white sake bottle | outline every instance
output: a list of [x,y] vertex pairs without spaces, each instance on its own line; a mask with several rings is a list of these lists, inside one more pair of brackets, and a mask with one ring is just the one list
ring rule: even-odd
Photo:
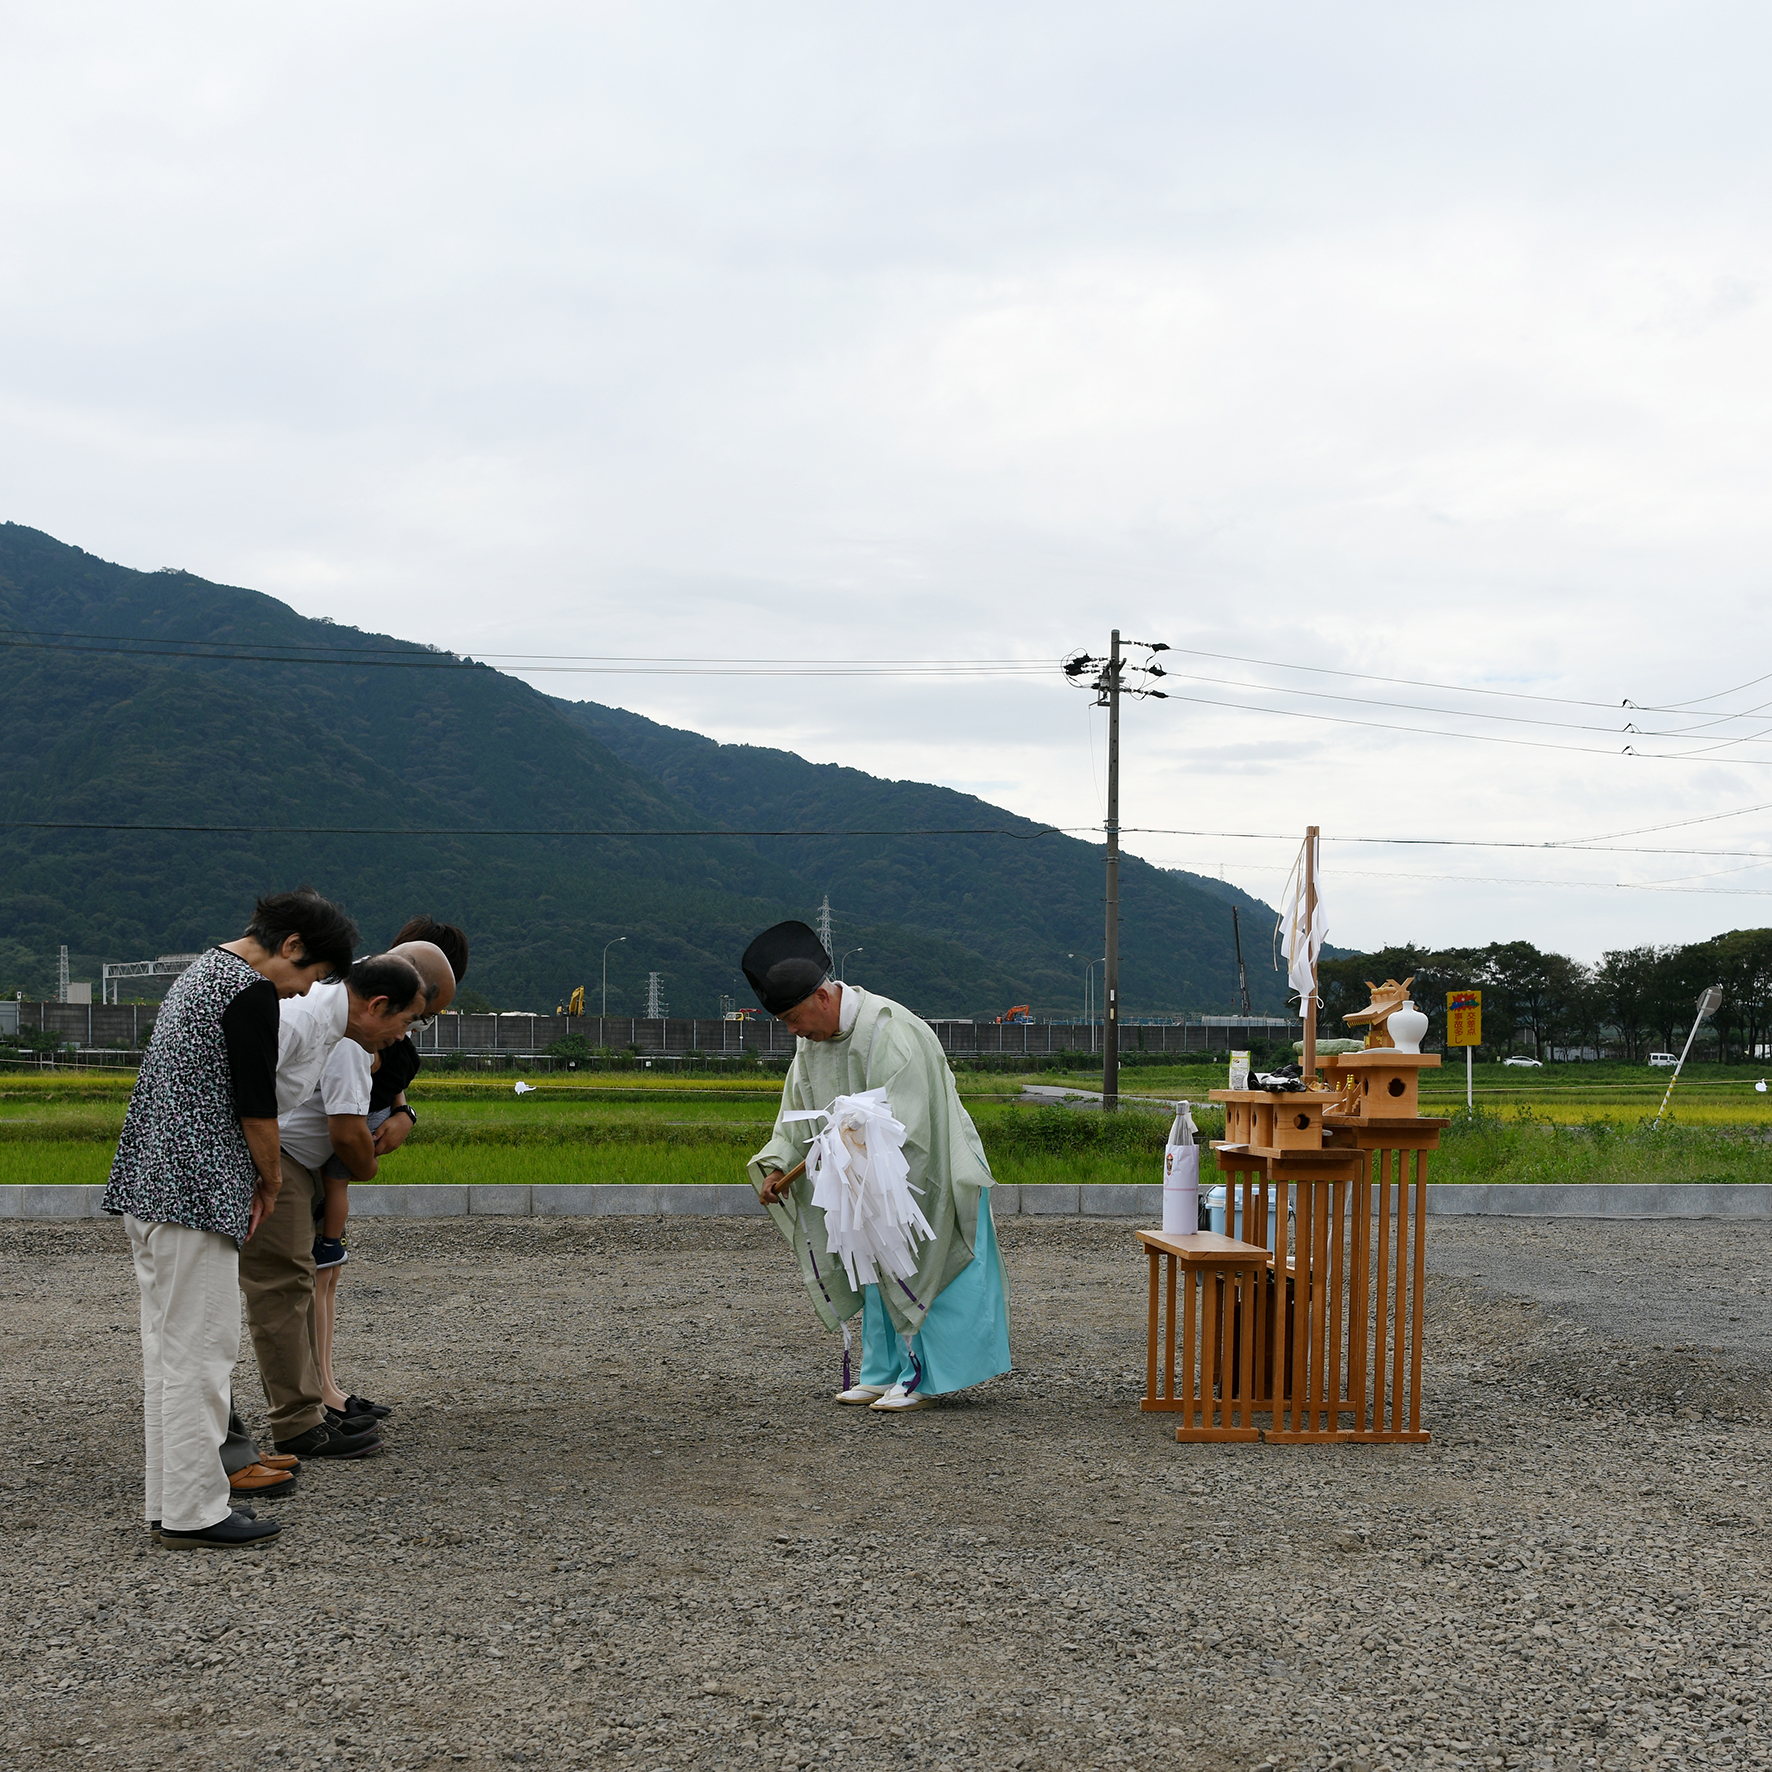
[[1189,1102],[1180,1101],[1164,1151],[1163,1215],[1162,1229],[1170,1233],[1191,1234],[1199,1230],[1199,1198],[1198,1194],[1199,1148]]

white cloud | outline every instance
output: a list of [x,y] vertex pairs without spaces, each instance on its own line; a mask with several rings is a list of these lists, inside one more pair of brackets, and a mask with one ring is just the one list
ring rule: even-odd
[[[301,608],[474,651],[1048,657],[1125,632],[1224,653],[1571,697],[1602,705],[1538,713],[1613,728],[1616,702],[1698,695],[1759,674],[1770,519],[1761,487],[1772,422],[1772,235],[1763,218],[1765,16],[1744,6],[1428,9],[1399,6],[829,8],[321,5],[281,16],[179,4],[14,10],[0,80],[0,459],[9,516],[134,565],[174,564],[284,596]],[[1128,711],[1125,819],[1145,826],[1545,840],[1772,799],[1765,747],[1695,764],[1474,744],[1204,707],[1177,699]],[[536,676],[538,686],[896,776],[982,784],[1007,806],[1064,825],[1100,817],[1084,699],[1057,684]],[[1430,850],[1431,862],[1329,846],[1339,941],[1535,939],[1580,952],[1765,920],[1751,871],[1683,893],[1505,881],[1645,881],[1735,863]],[[1150,856],[1276,890],[1285,846],[1150,836]],[[1670,846],[1747,847],[1767,826],[1744,819],[1719,843],[1669,836]],[[1324,679],[1312,687],[1417,702],[1423,693]],[[1176,660],[1199,675],[1282,680],[1250,666]],[[1432,717],[1344,707],[1344,716],[1432,727]],[[1616,752],[1622,734],[1536,734]]]

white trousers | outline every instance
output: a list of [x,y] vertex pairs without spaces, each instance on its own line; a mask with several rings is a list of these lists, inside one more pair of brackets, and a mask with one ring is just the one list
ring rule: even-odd
[[240,1317],[237,1246],[228,1237],[175,1224],[146,1222],[125,1214],[141,1301],[145,1443],[145,1517],[175,1531],[197,1531],[220,1522],[230,1514],[230,1486],[218,1452],[227,1432],[232,1371],[240,1351]]

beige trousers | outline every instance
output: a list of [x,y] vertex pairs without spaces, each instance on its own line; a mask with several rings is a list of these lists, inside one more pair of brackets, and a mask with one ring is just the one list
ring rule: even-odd
[[314,1205],[325,1197],[318,1175],[281,1153],[281,1188],[275,1208],[240,1252],[239,1275],[253,1345],[269,1407],[273,1441],[289,1441],[322,1422],[323,1410],[314,1326]]
[[238,1251],[229,1237],[180,1225],[144,1221],[125,1215],[141,1303],[145,1445],[145,1517],[175,1531],[199,1531],[226,1519],[231,1511],[229,1481],[218,1452],[228,1425],[232,1370],[239,1353]]

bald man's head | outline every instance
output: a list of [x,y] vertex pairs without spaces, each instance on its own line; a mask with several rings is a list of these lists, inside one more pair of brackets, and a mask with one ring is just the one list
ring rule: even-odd
[[390,953],[406,960],[419,974],[424,983],[427,1000],[426,1014],[440,1014],[449,1008],[456,991],[456,977],[448,956],[436,945],[428,941],[407,941],[391,949]]

